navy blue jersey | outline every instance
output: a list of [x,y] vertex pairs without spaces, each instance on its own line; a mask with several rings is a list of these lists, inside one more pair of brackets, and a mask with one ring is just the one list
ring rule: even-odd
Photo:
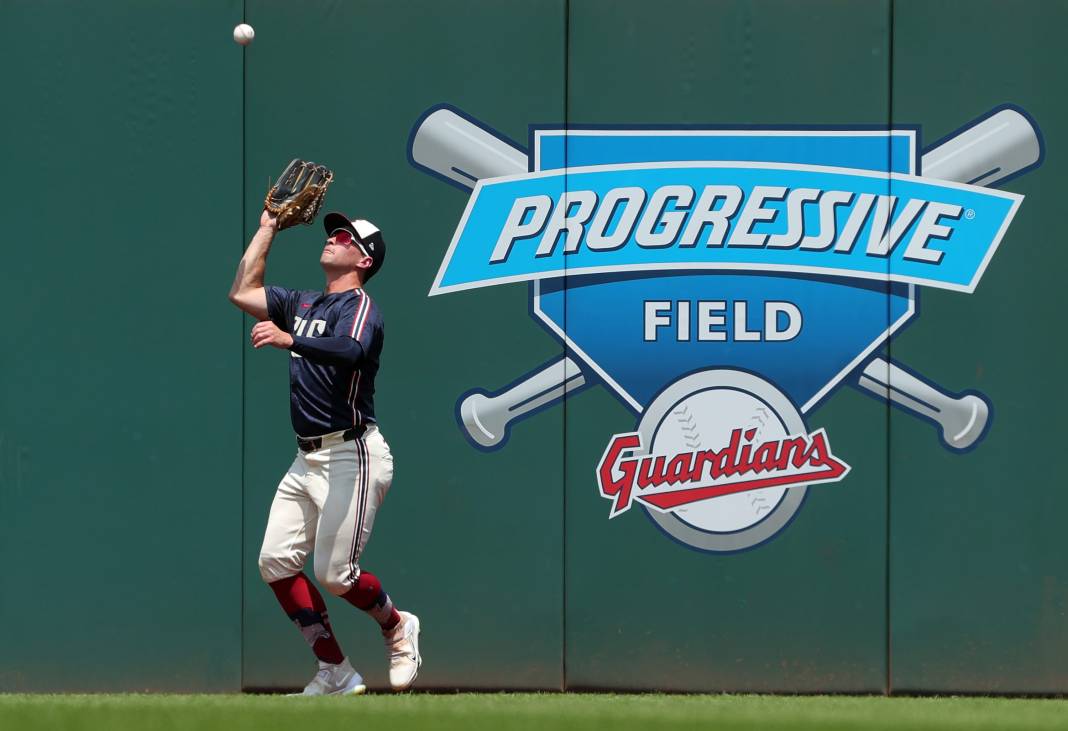
[[362,423],[375,423],[373,396],[384,336],[383,322],[378,308],[369,295],[361,289],[329,294],[318,291],[298,291],[269,285],[266,289],[268,316],[277,326],[294,336],[295,342],[290,354],[291,419],[294,430],[299,436],[310,437],[347,429]]

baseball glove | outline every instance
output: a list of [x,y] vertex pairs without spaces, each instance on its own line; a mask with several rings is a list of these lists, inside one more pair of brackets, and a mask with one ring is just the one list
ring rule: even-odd
[[277,224],[279,230],[299,224],[312,224],[323,202],[327,188],[333,179],[333,172],[324,166],[302,160],[298,158],[291,161],[268,192],[265,199],[265,209],[277,217]]

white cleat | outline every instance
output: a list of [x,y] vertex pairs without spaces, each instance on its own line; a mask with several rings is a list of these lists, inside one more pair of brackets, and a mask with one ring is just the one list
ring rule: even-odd
[[319,670],[315,676],[308,684],[300,695],[305,696],[343,695],[360,695],[366,692],[366,687],[360,674],[354,668],[346,657],[341,663],[331,664],[319,661]]
[[390,660],[390,683],[393,690],[397,692],[409,689],[416,679],[421,662],[419,651],[420,622],[416,615],[407,612],[399,611],[401,619],[394,628],[384,634],[386,647]]

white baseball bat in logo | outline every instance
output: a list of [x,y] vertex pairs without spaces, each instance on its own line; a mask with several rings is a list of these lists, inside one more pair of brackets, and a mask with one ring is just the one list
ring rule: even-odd
[[954,449],[965,449],[971,445],[981,436],[989,417],[989,407],[986,401],[975,394],[952,396],[905,370],[899,365],[881,358],[875,358],[868,363],[860,374],[857,384],[871,393],[902,407],[915,414],[933,421],[940,427],[943,440]]
[[417,165],[470,190],[479,179],[526,173],[528,169],[528,153],[448,108],[439,108],[426,116],[413,133],[410,143],[410,157]]
[[569,357],[561,357],[539,369],[510,388],[493,395],[480,391],[473,392],[464,398],[459,407],[460,418],[469,436],[478,444],[486,448],[494,447],[503,441],[508,432],[509,425],[523,416],[563,398],[566,394],[586,385],[586,379],[578,363]]
[[[1039,133],[1029,118],[1014,108],[1004,108],[976,121],[923,153],[920,168],[925,177],[985,186],[995,185],[1039,162],[1042,150]],[[426,115],[413,132],[410,145],[412,163],[469,191],[479,179],[526,173],[529,167],[527,152],[451,108],[441,107]],[[991,412],[986,401],[976,394],[953,395],[882,357],[874,357],[861,370],[855,385],[871,394],[939,425],[944,442],[958,451],[971,447],[984,432]],[[585,385],[586,379],[579,364],[566,355],[543,366],[518,383],[498,393],[472,392],[460,404],[460,417],[470,438],[484,448],[496,447],[507,437],[509,426],[522,416],[548,405]]]

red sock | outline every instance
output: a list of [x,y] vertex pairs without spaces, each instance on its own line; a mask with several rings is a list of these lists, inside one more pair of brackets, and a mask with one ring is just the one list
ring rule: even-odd
[[366,571],[361,571],[356,584],[341,597],[356,607],[367,613],[377,621],[384,631],[392,629],[399,623],[400,617],[387,593],[383,589],[378,578]]
[[286,614],[297,626],[319,660],[333,664],[341,663],[344,656],[334,636],[322,596],[306,576],[302,573],[269,584]]

